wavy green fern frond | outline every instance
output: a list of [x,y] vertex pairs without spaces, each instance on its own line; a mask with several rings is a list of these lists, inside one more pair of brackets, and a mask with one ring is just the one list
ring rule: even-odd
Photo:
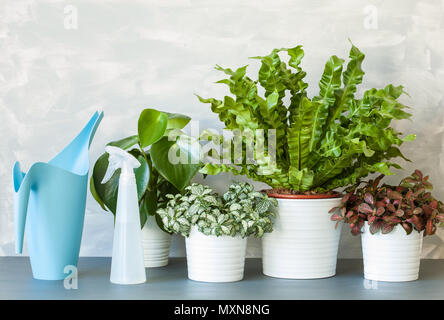
[[[308,98],[306,90],[309,85],[303,81],[306,74],[300,66],[304,53],[302,46],[286,49],[275,49],[268,55],[256,57],[261,63],[256,81],[246,76],[247,66],[234,70],[216,67],[231,77],[220,81],[228,85],[233,98],[227,96],[222,100],[198,98],[203,102],[211,104],[212,111],[217,113],[227,129],[276,129],[276,152],[275,163],[267,166],[272,158],[270,155],[273,150],[266,150],[266,156],[256,156],[256,163],[235,165],[225,164],[207,164],[202,168],[201,173],[212,174],[230,172],[236,175],[244,175],[257,181],[264,182],[274,188],[285,188],[297,191],[315,191],[322,192],[350,185],[371,173],[378,172],[391,175],[390,167],[400,167],[390,159],[399,157],[407,160],[398,148],[405,142],[414,140],[414,135],[405,136],[391,127],[392,121],[409,119],[412,115],[404,110],[408,108],[397,100],[404,92],[402,86],[387,85],[382,89],[369,89],[359,98],[355,96],[358,85],[362,83],[364,74],[362,67],[365,56],[357,47],[352,44],[346,69],[343,70],[344,60],[332,55],[326,63],[319,84],[319,94],[312,98]],[[273,137],[265,135],[266,146]],[[283,52],[289,57],[286,63],[281,56]],[[259,85],[263,88],[264,96],[259,95]]]

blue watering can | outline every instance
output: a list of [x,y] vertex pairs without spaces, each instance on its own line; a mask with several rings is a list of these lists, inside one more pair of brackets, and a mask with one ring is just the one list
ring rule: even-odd
[[22,253],[24,234],[26,224],[27,241],[31,265],[34,278],[44,280],[63,280],[67,275],[64,270],[66,266],[77,266],[83,228],[86,203],[87,187],[89,167],[88,151],[97,128],[103,117],[103,113],[96,112],[88,123],[76,138],[54,158],[47,163],[38,162],[32,165],[27,174],[23,173],[18,162],[13,167],[15,228],[16,253]]

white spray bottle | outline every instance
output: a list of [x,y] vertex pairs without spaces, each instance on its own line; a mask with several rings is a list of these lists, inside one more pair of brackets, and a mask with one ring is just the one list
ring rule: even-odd
[[137,188],[135,175],[133,169],[140,167],[139,161],[130,154],[119,148],[108,145],[105,149],[109,156],[109,163],[108,168],[102,183],[109,181],[117,169],[121,168],[118,193],[115,225],[110,281],[117,284],[138,284],[146,282],[146,276],[143,258],[142,238],[139,212]]

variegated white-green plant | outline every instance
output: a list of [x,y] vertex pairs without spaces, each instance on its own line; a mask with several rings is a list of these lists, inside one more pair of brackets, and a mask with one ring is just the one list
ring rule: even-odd
[[221,196],[214,192],[210,187],[198,184],[193,184],[185,189],[184,194],[168,195],[169,200],[165,208],[162,208],[157,211],[161,218],[166,230],[188,237],[193,226],[197,227],[199,231],[206,235],[211,235],[220,236],[225,235],[234,237],[239,235],[243,238],[252,235],[256,237],[262,237],[264,233],[273,231],[273,223],[271,218],[273,215],[272,207],[277,206],[277,201],[273,198],[269,198],[266,194],[254,191],[253,186],[247,183],[234,183],[229,188],[227,192]]

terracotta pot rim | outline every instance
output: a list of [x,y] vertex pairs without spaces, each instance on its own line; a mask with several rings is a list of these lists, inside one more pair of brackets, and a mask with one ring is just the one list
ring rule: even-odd
[[337,194],[317,194],[313,195],[293,194],[288,194],[270,193],[266,190],[264,190],[267,194],[270,197],[280,199],[306,199],[304,200],[313,199],[330,199],[341,198],[345,195],[339,193]]

